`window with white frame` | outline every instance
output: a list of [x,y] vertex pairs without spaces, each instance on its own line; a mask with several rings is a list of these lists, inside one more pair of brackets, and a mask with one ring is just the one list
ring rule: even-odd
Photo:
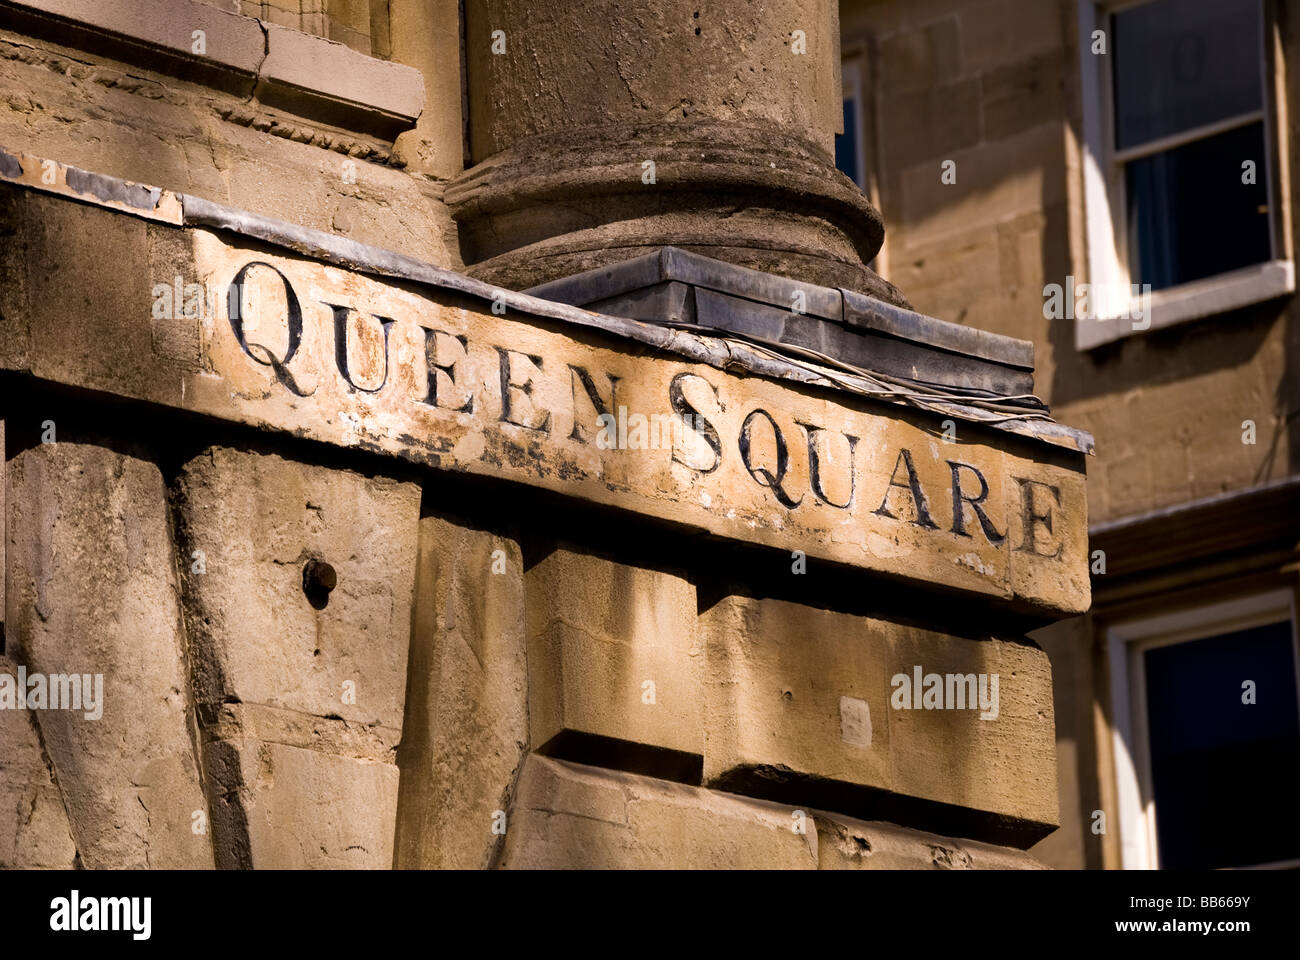
[[1263,0],[1132,0],[1110,3],[1079,0],[1079,42],[1084,113],[1084,168],[1091,310],[1078,317],[1078,345],[1084,349],[1139,331],[1225,311],[1282,295],[1295,289],[1278,182],[1284,174],[1276,146],[1269,26]]
[[1293,592],[1280,590],[1112,626],[1109,631],[1113,739],[1122,859],[1124,868],[1228,868],[1300,866],[1300,823],[1293,812],[1300,806],[1300,703]]

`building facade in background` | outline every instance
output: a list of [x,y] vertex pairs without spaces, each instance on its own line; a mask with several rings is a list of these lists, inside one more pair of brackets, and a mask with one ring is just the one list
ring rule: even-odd
[[1300,757],[1295,629],[1300,451],[1300,319],[1294,299],[1293,131],[1300,37],[1293,3],[1214,0],[846,3],[841,3],[846,128],[836,158],[881,208],[890,231],[874,266],[927,313],[1035,342],[1038,389],[1058,417],[1097,436],[1088,484],[1093,606],[1088,616],[1034,634],[1053,660],[1062,828],[1033,849],[1045,862],[1062,867],[1215,867],[1295,864],[1300,857],[1300,832],[1286,811],[1295,804]]

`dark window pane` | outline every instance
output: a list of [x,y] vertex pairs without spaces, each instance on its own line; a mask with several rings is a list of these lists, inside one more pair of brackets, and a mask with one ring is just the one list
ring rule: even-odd
[[[1282,622],[1205,639],[1155,648],[1144,652],[1149,734],[1160,862],[1163,868],[1212,868],[1253,865],[1300,857],[1300,724],[1290,622]],[[1242,704],[1242,683],[1248,679],[1256,683],[1256,704]]]
[[[1271,255],[1262,121],[1126,164],[1130,275],[1132,283],[1150,283],[1153,291],[1269,260]],[[1255,162],[1255,184],[1243,184],[1243,161]]]
[[1258,109],[1262,104],[1260,6],[1258,0],[1159,0],[1114,13],[1112,20],[1116,145],[1120,150]]
[[859,181],[859,171],[857,141],[858,117],[856,98],[845,97],[843,101],[843,117],[844,133],[835,137],[835,159],[836,167],[852,179],[860,187],[864,186]]

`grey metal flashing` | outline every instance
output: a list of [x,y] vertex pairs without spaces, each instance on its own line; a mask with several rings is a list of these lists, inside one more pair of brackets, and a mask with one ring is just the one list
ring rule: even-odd
[[526,291],[536,296],[650,322],[684,322],[736,332],[808,348],[868,370],[910,380],[919,385],[956,389],[989,397],[1018,397],[1017,403],[1029,409],[1044,409],[1028,397],[1033,391],[1033,343],[929,317],[853,291],[818,286],[735,265],[676,248],[664,247],[654,253],[553,281]]
[[902,308],[854,291],[841,290],[844,300],[844,320],[847,325],[873,330],[904,340],[921,342],[929,346],[959,354],[980,358],[1029,371],[1034,370],[1034,347],[1031,341],[1014,338],[942,320]]
[[920,314],[857,292],[803,283],[667,246],[653,253],[616,264],[590,270],[529,289],[529,294],[576,305],[611,299],[658,283],[679,282],[775,307],[789,314],[797,294],[803,297],[801,313],[848,326],[859,327],[957,354],[972,356],[1032,371],[1034,365],[1033,342],[984,331]]
[[17,179],[24,173],[20,158],[0,148],[0,175],[7,179]]
[[102,201],[119,203],[146,211],[154,211],[157,207],[163,191],[158,188],[127,182],[119,179],[74,168],[67,168],[66,181],[69,188],[83,194],[88,194]]
[[[883,391],[878,381],[792,358],[787,359],[722,332],[716,337],[654,323],[602,314],[525,293],[503,290],[470,277],[398,253],[190,195],[160,191],[159,210],[167,211],[172,198],[179,202],[179,217],[166,216],[104,200],[102,194],[134,197],[134,183],[96,174],[97,194],[73,193],[61,184],[45,185],[23,171],[13,177],[7,168],[0,168],[0,182],[31,190],[65,196],[79,202],[98,203],[124,214],[144,217],[167,224],[205,228],[237,234],[350,270],[444,289],[488,303],[498,302],[525,315],[556,321],[627,339],[728,372],[740,371],[776,380],[800,383],[893,405],[919,408],[1087,454],[1094,452],[1092,435],[1042,418],[1017,418],[918,390],[898,389]],[[63,164],[57,165],[75,182],[88,172]]]

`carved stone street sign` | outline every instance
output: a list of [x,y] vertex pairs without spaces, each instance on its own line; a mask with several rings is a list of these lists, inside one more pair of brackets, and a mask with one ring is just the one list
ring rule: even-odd
[[[999,599],[1023,609],[1080,612],[1089,606],[1083,457],[1077,452],[969,422],[945,432],[935,415],[769,377],[738,375],[602,331],[527,312],[528,298],[502,294],[494,300],[341,268],[228,231],[149,222],[119,211],[77,206],[76,228],[61,229],[61,209],[72,202],[3,185],[7,220],[28,242],[7,247],[7,270],[21,272],[23,303],[6,303],[3,365],[43,377],[336,444],[387,453],[441,469],[496,477],[682,524],[716,535]],[[119,283],[88,300],[75,278],[32,269],[42,243],[58,243],[64,263],[92,265],[100,283],[110,260]],[[84,345],[90,336],[99,341],[92,360]]]

